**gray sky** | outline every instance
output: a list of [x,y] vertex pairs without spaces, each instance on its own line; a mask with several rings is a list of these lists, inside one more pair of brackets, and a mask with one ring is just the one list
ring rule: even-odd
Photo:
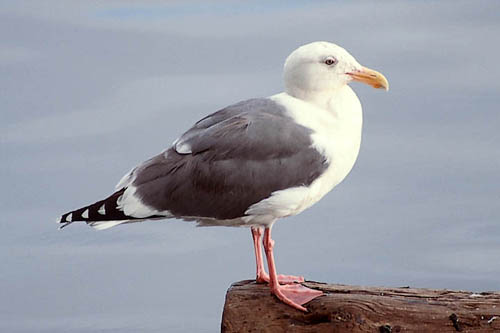
[[392,87],[388,93],[353,83],[364,107],[364,136],[359,160],[348,178],[315,206],[298,216],[277,222],[274,231],[278,271],[330,283],[484,290],[500,290],[500,211],[499,134],[500,68],[498,64],[500,25],[500,3],[493,1],[302,2],[296,1],[217,2],[97,1],[0,1],[0,141],[1,145],[0,304],[0,331],[19,332],[212,332],[218,330],[225,293],[230,283],[255,276],[250,232],[246,229],[195,228],[193,224],[172,220],[123,226],[99,232],[84,225],[73,225],[59,232],[54,221],[61,213],[95,201],[111,193],[117,181],[133,166],[162,150],[199,118],[227,105],[248,98],[273,95],[283,89],[281,73],[284,58],[299,45],[316,40],[328,40],[347,48],[360,63],[385,73]]

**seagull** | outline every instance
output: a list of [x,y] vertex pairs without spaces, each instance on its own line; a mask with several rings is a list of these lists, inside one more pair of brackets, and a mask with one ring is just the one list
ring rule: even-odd
[[[197,222],[199,226],[250,227],[252,236],[256,261],[256,283],[268,283],[271,292],[282,302],[298,310],[308,311],[303,305],[324,293],[303,286],[304,277],[277,274],[273,252],[274,243],[270,231],[277,219],[298,214],[317,202],[344,179],[353,167],[359,153],[362,129],[362,109],[359,99],[348,84],[356,81],[388,90],[388,82],[382,74],[359,64],[345,49],[333,43],[321,41],[307,44],[296,49],[287,58],[284,65],[285,91],[269,97],[249,99],[226,107],[203,118],[173,142],[170,147],[134,168],[119,181],[114,193],[102,200],[62,215],[58,221],[62,228],[76,221],[82,221],[97,229],[106,229],[117,225],[152,220],[174,218]],[[261,242],[266,256],[268,274],[265,270]]]

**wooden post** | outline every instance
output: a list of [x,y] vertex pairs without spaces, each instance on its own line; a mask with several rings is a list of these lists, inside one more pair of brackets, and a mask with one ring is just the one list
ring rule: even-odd
[[487,292],[475,293],[463,291],[420,289],[406,287],[398,288],[388,288],[336,285],[313,282],[303,283],[307,287],[321,290],[327,294],[306,304],[310,312],[304,313],[283,304],[270,294],[268,286],[263,284],[256,284],[254,280],[235,282],[227,292],[221,326],[221,331],[226,333],[237,332],[375,332],[500,332],[500,292]]

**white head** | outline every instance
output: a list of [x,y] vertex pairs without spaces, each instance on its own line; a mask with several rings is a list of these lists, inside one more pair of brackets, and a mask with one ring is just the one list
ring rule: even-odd
[[311,94],[324,93],[332,93],[354,80],[369,84],[376,88],[383,88],[388,89],[388,83],[383,75],[375,71],[362,66],[344,49],[335,44],[327,42],[315,42],[301,46],[291,53],[286,60],[284,67],[284,77],[286,92],[289,94],[298,98],[303,98]]

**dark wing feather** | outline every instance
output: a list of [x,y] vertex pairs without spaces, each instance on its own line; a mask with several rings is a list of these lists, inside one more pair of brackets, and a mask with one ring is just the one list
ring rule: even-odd
[[310,130],[295,123],[281,106],[268,99],[257,99],[239,103],[217,112],[201,120],[178,139],[172,148],[148,161],[134,171],[133,185],[137,187],[136,193],[144,203],[159,211],[169,210],[174,216],[203,217],[222,219],[229,219],[243,216],[248,207],[268,197],[275,191],[297,186],[308,185],[321,175],[327,167],[327,163],[323,156],[311,146]]

